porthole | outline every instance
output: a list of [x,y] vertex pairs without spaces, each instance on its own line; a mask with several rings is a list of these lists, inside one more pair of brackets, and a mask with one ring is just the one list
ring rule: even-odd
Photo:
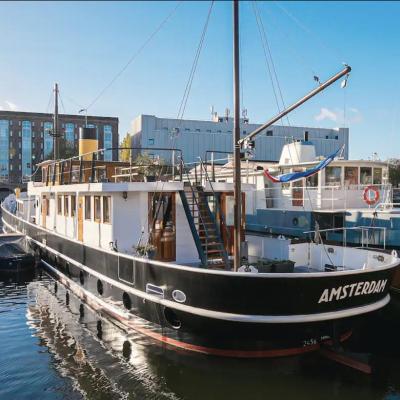
[[164,316],[166,320],[172,328],[177,329],[179,329],[181,326],[181,322],[175,312],[171,309],[167,307],[165,307],[164,310]]
[[102,281],[99,278],[97,281],[97,291],[99,295],[103,295],[104,292],[103,285]]
[[172,293],[172,298],[177,302],[182,303],[186,302],[186,295],[183,291],[179,290],[174,290]]
[[130,297],[128,293],[124,292],[122,298],[124,307],[128,310],[130,310],[132,307],[132,305]]
[[84,285],[84,275],[83,271],[80,271],[79,276],[79,278],[81,285]]

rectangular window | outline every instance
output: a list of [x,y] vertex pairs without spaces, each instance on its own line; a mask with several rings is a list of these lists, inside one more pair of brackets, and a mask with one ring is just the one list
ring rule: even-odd
[[148,141],[148,145],[154,145],[154,139],[153,138],[149,138]]
[[346,186],[354,185],[358,185],[358,167],[345,167],[344,170],[344,182]]
[[63,196],[62,195],[58,195],[57,198],[57,213],[58,215],[62,215],[62,200]]
[[271,130],[267,130],[266,132],[266,136],[273,136],[273,131]]
[[68,216],[69,212],[69,197],[68,195],[64,195],[64,216]]
[[368,185],[372,183],[372,168],[370,167],[361,167],[360,170],[360,184],[364,185]]
[[92,219],[91,210],[91,196],[85,196],[85,218],[86,220],[90,220]]
[[106,223],[110,223],[110,217],[111,201],[111,197],[109,196],[103,196],[103,222]]
[[315,174],[307,178],[306,179],[306,186],[309,187],[318,187],[318,173]]
[[382,184],[382,168],[374,168],[373,171],[373,183],[378,185]]
[[71,195],[71,217],[75,217],[76,213],[76,195]]
[[325,176],[325,185],[328,186],[340,186],[341,184],[341,167],[327,167],[325,171],[326,175]]
[[101,207],[100,196],[94,196],[94,219],[96,222],[100,222],[101,220]]
[[[103,140],[104,146],[102,146],[106,149],[111,149],[112,147],[112,127],[109,125],[104,125],[103,131],[104,135]],[[104,156],[104,160],[107,161],[112,161],[112,150],[106,150]]]

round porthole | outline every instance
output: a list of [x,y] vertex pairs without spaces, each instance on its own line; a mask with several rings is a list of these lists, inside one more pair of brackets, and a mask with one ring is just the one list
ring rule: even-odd
[[299,222],[298,218],[296,217],[294,217],[292,221],[293,226],[297,226]]
[[130,310],[132,306],[131,300],[129,294],[125,292],[124,291],[122,298],[124,307],[128,310]]
[[175,329],[179,329],[181,326],[181,322],[175,312],[171,309],[166,307],[165,309],[164,307],[164,316],[166,320],[171,326],[171,327]]
[[84,275],[83,271],[80,271],[79,276],[79,278],[81,285],[84,285]]
[[179,290],[174,290],[172,293],[172,297],[176,302],[180,303],[184,303],[186,300],[186,295],[183,291]]
[[98,279],[97,282],[97,291],[99,295],[103,295],[104,291],[103,286],[103,282],[102,284],[101,280]]

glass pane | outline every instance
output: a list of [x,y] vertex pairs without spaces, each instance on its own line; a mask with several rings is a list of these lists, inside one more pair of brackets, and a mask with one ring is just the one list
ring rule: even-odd
[[307,178],[306,179],[306,186],[309,187],[318,187],[318,173],[315,174]]
[[372,168],[370,167],[361,167],[360,170],[360,183],[365,185],[373,183],[372,182]]
[[378,185],[382,184],[382,168],[374,168],[373,173],[373,183]]
[[341,184],[341,167],[327,167],[325,171],[325,178],[326,176],[325,185],[328,186],[340,186]]
[[344,181],[345,179],[345,184],[346,186],[351,185],[357,185],[358,183],[358,167],[345,167],[344,174],[345,172]]

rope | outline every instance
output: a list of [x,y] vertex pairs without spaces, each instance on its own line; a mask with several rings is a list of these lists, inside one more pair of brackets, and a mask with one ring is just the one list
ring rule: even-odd
[[127,62],[117,73],[110,81],[99,93],[86,108],[86,110],[90,109],[102,96],[114,83],[123,73],[129,66],[142,52],[146,47],[154,38],[157,34],[164,26],[168,21],[175,13],[180,5],[182,4],[183,0],[180,0],[174,8],[161,22],[157,27],[149,36],[134,54],[130,58]]

